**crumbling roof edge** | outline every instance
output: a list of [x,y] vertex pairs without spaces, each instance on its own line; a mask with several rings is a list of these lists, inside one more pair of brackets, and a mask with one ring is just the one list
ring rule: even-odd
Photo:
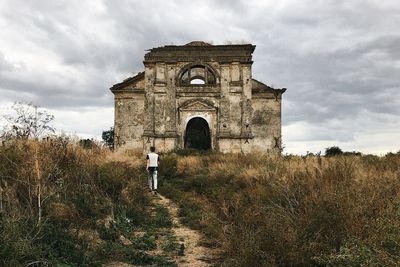
[[144,79],[145,75],[144,70],[143,72],[139,72],[139,73],[132,77],[130,77],[119,83],[113,85],[110,89],[112,91],[114,91],[124,87],[130,84],[141,80]]
[[196,50],[200,49],[203,50],[218,49],[235,48],[233,49],[244,48],[250,48],[251,52],[252,53],[253,53],[256,47],[256,45],[250,44],[237,44],[217,45],[190,45],[184,44],[186,45],[168,45],[146,49],[146,51],[151,52],[153,52],[165,50],[176,50],[180,49],[185,50]]
[[285,88],[277,89],[269,86],[253,78],[252,79],[252,80],[259,84],[261,88],[255,88],[251,91],[259,92],[263,92],[263,91],[267,92],[267,91],[280,93],[283,94],[287,89]]

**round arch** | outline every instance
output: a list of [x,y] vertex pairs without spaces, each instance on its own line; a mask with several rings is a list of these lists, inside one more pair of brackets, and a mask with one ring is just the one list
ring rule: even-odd
[[184,139],[184,147],[190,149],[206,150],[211,149],[211,133],[208,121],[200,116],[196,116],[189,119],[186,125]]
[[203,80],[205,85],[216,85],[219,81],[219,76],[217,71],[210,65],[206,63],[200,62],[196,62],[194,63],[190,63],[182,67],[178,73],[176,77],[176,85],[194,85],[190,83],[194,79],[199,79]]

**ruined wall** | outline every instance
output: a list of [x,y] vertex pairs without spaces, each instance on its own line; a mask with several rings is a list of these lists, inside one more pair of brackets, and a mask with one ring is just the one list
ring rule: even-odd
[[220,134],[218,142],[219,151],[226,153],[230,152],[237,153],[245,153],[252,150],[252,127],[251,123],[252,109],[252,105],[251,64],[247,63],[233,62],[230,64],[226,64],[221,67],[221,92],[222,98],[220,102],[221,106]]
[[143,131],[144,107],[144,93],[120,93],[115,96],[115,122],[114,126],[115,132],[115,141],[118,146],[124,146],[128,149],[133,149],[138,150],[143,149],[142,137]]
[[253,95],[252,103],[253,103],[252,129],[254,137],[253,144],[254,150],[259,150],[265,152],[279,152],[281,144],[281,98],[276,96],[272,93],[259,93]]
[[175,70],[174,66],[163,62],[159,62],[154,64],[146,64],[145,69],[145,77],[144,79],[146,91],[144,119],[144,131],[142,141],[145,150],[148,150],[150,146],[156,146],[159,151],[166,151],[174,149],[176,146],[176,120],[175,97],[175,93],[173,81],[169,78],[175,76]]
[[[212,149],[224,152],[245,153],[257,150],[268,152],[279,151],[281,143],[281,95],[285,90],[273,89],[262,83],[252,79],[252,55],[255,45],[237,45],[213,46],[201,42],[201,47],[195,42],[184,46],[168,46],[152,49],[145,56],[145,71],[116,85],[111,88],[115,96],[115,122],[116,146],[121,147],[147,150],[150,146],[155,145],[159,151],[167,151],[179,148],[184,148],[184,140],[187,123],[191,118],[200,117],[206,120],[210,129]],[[201,85],[190,85],[190,79],[203,76],[208,83]]]

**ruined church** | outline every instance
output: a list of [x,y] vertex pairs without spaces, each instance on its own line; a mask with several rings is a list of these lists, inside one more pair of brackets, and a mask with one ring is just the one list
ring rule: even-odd
[[116,149],[128,149],[147,151],[151,145],[161,152],[184,148],[199,149],[210,149],[226,153],[247,153],[253,151],[260,151],[268,153],[279,153],[281,149],[281,107],[282,95],[286,89],[275,89],[257,80],[252,77],[252,55],[256,46],[251,44],[212,45],[198,40],[184,45],[169,45],[150,49],[144,56],[144,71],[111,87],[115,102],[114,140]]

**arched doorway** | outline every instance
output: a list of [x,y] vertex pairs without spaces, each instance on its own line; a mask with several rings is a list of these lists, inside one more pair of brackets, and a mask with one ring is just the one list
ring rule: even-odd
[[206,150],[211,149],[211,141],[210,130],[207,122],[204,118],[196,117],[189,120],[187,124],[184,138],[185,148],[202,150]]

